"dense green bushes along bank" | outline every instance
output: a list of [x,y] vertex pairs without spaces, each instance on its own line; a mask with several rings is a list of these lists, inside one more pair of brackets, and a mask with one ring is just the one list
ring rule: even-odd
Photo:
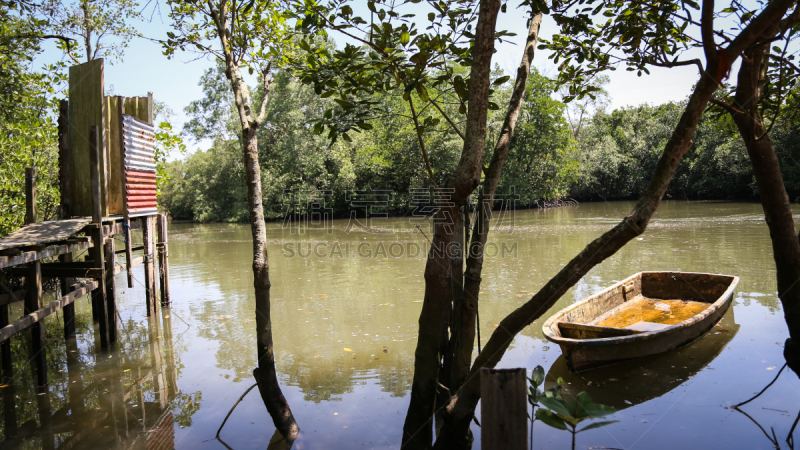
[[[278,75],[271,91],[268,120],[259,137],[266,216],[279,219],[294,201],[299,213],[310,199],[323,199],[325,209],[339,216],[354,208],[353,191],[392,191],[393,195],[375,194],[369,197],[380,210],[403,211],[420,204],[413,192],[430,187],[416,135],[406,116],[405,103],[394,98],[380,99],[387,114],[370,129],[352,135],[351,142],[340,140],[331,145],[324,136],[315,136],[307,122],[321,115],[328,99],[322,99],[284,73]],[[643,105],[604,112],[602,99],[571,107],[572,115],[552,94],[552,82],[535,72],[529,81],[525,102],[499,192],[511,193],[512,185],[522,207],[564,198],[587,200],[634,199],[641,193],[684,106],[674,102],[656,106]],[[233,101],[220,71],[208,71],[200,81],[206,95],[186,109],[192,118],[184,130],[194,140],[211,140],[210,148],[169,164],[170,181],[163,190],[160,204],[175,218],[202,221],[244,221],[248,219],[242,160]],[[668,198],[705,199],[757,199],[757,192],[745,147],[731,126],[707,113],[695,134],[694,145],[681,164],[667,194]],[[773,131],[791,199],[800,198],[800,127],[793,124],[778,124]],[[451,128],[442,126],[439,133],[431,133],[426,144],[438,184],[443,184],[452,169],[443,161],[456,161],[461,143]],[[491,145],[501,125],[502,109],[490,115]],[[498,87],[498,100],[507,100],[510,81]]]

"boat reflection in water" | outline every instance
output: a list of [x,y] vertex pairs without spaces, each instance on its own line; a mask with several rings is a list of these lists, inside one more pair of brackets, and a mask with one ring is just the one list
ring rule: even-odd
[[559,377],[564,380],[563,390],[573,396],[583,391],[587,392],[595,403],[604,404],[620,410],[663,396],[683,383],[713,362],[738,332],[740,326],[734,322],[733,308],[729,308],[721,321],[702,337],[687,345],[665,353],[625,361],[583,372],[579,375],[570,371],[563,355],[556,360],[548,371],[545,382],[545,390],[556,386]]
[[174,448],[174,436],[175,422],[180,423],[182,415],[192,411],[191,404],[196,399],[179,391],[177,383],[180,362],[176,361],[172,325],[171,311],[164,309],[152,317],[144,328],[132,321],[120,324],[120,344],[110,351],[93,352],[80,349],[75,338],[68,339],[66,345],[66,373],[50,381],[50,386],[38,387],[36,410],[28,411],[15,401],[15,386],[11,385],[3,389],[3,448],[17,448],[34,442],[39,448],[60,449],[84,448],[163,449]]

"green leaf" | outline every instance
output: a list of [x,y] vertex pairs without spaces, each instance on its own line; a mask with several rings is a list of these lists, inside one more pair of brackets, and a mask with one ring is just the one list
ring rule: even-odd
[[600,428],[601,427],[615,423],[620,422],[616,420],[612,420],[614,421],[608,421],[596,422],[589,425],[581,429],[578,433],[592,429]]
[[418,94],[420,98],[423,102],[429,102],[429,96],[427,91],[423,84],[417,84],[416,89]]
[[532,374],[532,378],[531,378],[533,382],[535,387],[541,386],[544,381],[545,375],[545,373],[543,367],[539,365],[534,369]]
[[408,32],[407,31],[403,31],[400,38],[401,42],[404,46],[407,45],[410,39],[410,36]]
[[495,85],[500,85],[504,83],[510,79],[510,76],[504,76],[495,80],[492,84]]
[[553,397],[548,397],[546,396],[539,399],[539,403],[546,408],[553,411],[554,413],[559,414],[565,416],[571,416],[571,412],[563,402]]
[[586,404],[581,403],[580,408],[581,412],[584,417],[596,417],[594,418],[603,417],[615,413],[616,411],[615,409],[609,406],[601,404],[596,404],[592,403]]
[[535,417],[542,422],[554,428],[564,430],[568,430],[566,423],[559,417],[550,411],[545,409],[540,409],[536,411]]

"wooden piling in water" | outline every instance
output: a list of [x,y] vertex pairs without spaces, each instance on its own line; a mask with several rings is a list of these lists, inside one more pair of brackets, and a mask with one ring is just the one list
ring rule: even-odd
[[526,372],[524,368],[512,369],[492,369],[484,368],[480,371],[481,381],[481,447],[488,449],[523,450],[528,449],[527,430],[528,421],[527,414],[527,383]]
[[144,259],[144,269],[146,293],[147,315],[149,317],[156,312],[156,296],[155,265],[155,237],[154,216],[145,216],[140,220],[143,220]]
[[[43,386],[47,384],[46,347],[46,338],[44,324],[37,321],[31,328],[31,337],[30,356],[31,364],[35,367],[37,386]],[[24,306],[25,315],[32,313],[42,308],[42,287],[41,262],[37,260],[28,264],[27,273],[25,277],[26,291]],[[25,224],[37,223],[36,202],[36,168],[27,168],[25,172],[26,196],[26,205]]]
[[[0,344],[0,366],[2,369],[2,380],[3,384],[9,384],[9,382],[13,377],[12,354],[11,356],[10,340],[6,340]],[[5,304],[0,306],[0,329],[1,329],[10,324],[8,309],[9,305]]]
[[105,268],[106,300],[106,309],[109,339],[111,345],[117,341],[117,324],[115,294],[115,266],[116,262],[115,243],[113,235],[105,241]]
[[167,218],[165,214],[160,214],[157,216],[158,224],[158,243],[157,245],[158,253],[160,291],[161,307],[169,307],[170,302],[169,289],[168,247],[167,243],[168,239],[167,234]]
[[[60,219],[71,219],[70,194],[70,186],[69,175],[70,171],[69,136],[69,118],[68,116],[69,104],[68,100],[61,100],[59,104],[58,131],[59,163],[59,185],[61,197],[60,206]],[[63,309],[64,331],[65,338],[69,338],[75,334],[75,311],[74,304],[68,304]],[[71,285],[76,281],[72,278],[62,277],[59,280],[62,297],[69,294]],[[67,253],[59,256],[59,262],[65,263],[69,263],[73,261],[73,257],[72,253]]]
[[91,126],[89,130],[90,152],[90,164],[92,204],[92,234],[93,244],[92,251],[93,267],[101,271],[100,281],[96,289],[92,293],[93,316],[95,321],[99,322],[100,348],[108,348],[110,344],[108,325],[106,289],[105,279],[107,274],[105,270],[106,263],[104,253],[105,245],[102,221],[101,182],[100,149],[99,132],[97,126]]

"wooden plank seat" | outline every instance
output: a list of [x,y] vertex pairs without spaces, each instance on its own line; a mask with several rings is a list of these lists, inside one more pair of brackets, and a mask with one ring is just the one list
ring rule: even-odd
[[594,339],[612,337],[626,336],[643,333],[642,331],[631,329],[609,327],[593,325],[573,323],[569,322],[558,322],[558,327],[562,337],[573,339]]

